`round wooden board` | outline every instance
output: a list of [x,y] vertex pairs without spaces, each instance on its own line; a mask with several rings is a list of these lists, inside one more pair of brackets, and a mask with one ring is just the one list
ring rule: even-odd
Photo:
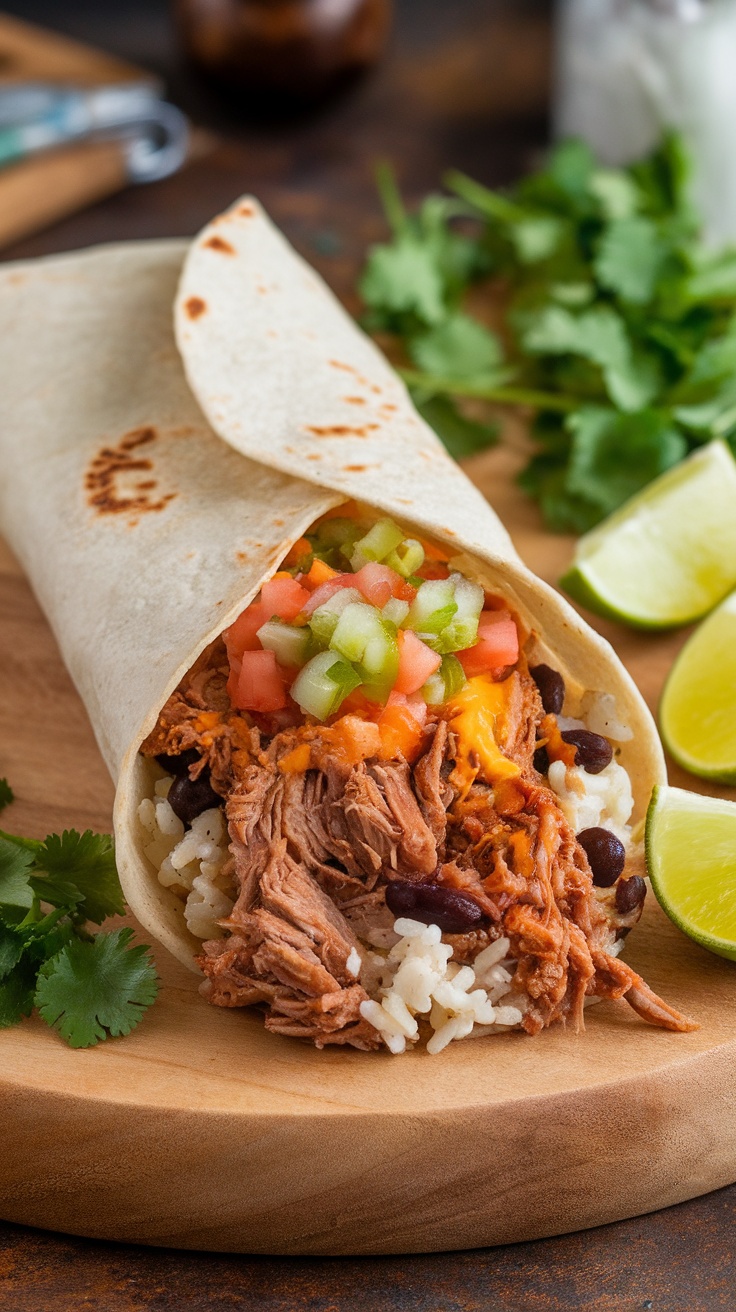
[[[0,1035],[0,1099],[4,1137],[0,1214],[7,1219],[89,1236],[191,1248],[286,1254],[372,1254],[449,1249],[530,1239],[635,1215],[706,1192],[736,1179],[736,1122],[731,1095],[736,1081],[736,976],[732,965],[708,954],[679,934],[650,899],[642,924],[631,939],[626,957],[664,997],[699,1019],[700,1030],[677,1036],[646,1027],[625,1004],[602,1003],[589,1011],[585,1035],[549,1031],[535,1040],[516,1034],[453,1045],[439,1057],[323,1051],[266,1034],[257,1015],[211,1009],[198,996],[196,978],[158,952],[164,987],[156,1005],[131,1037],[72,1052],[36,1018]],[[0,556],[1,652],[0,773],[9,776],[19,798],[2,820],[10,830],[39,836],[65,826],[109,828],[113,793],[81,706],[30,591],[8,552]],[[552,581],[569,558],[571,542],[542,532],[535,509],[516,490],[511,479],[521,460],[522,437],[511,429],[507,445],[472,461],[468,469],[507,522],[527,562]],[[653,704],[683,634],[645,638],[605,624],[605,631]],[[674,783],[699,786],[673,770]]]

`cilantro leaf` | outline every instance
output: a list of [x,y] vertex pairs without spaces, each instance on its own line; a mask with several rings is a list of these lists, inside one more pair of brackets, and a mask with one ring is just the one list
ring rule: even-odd
[[[392,176],[384,171],[381,186],[393,234],[390,244],[371,250],[363,278],[369,326],[396,334],[416,368],[402,371],[424,413],[458,459],[488,441],[480,428],[487,404],[524,405],[544,421],[532,429],[538,446],[520,482],[539,501],[549,526],[584,531],[699,443],[719,436],[736,446],[736,249],[714,252],[705,246],[690,198],[688,158],[681,137],[670,132],[646,158],[626,168],[601,168],[584,142],[568,141],[553,149],[545,166],[505,191],[495,191],[455,171],[444,178],[452,197],[429,196],[414,214],[406,211]],[[496,280],[491,303],[505,312],[503,340],[487,332],[484,313],[474,313],[486,289],[478,284],[491,273]],[[474,398],[470,419],[457,398]]]
[[532,318],[522,337],[523,345],[531,354],[578,355],[598,365],[602,370],[606,387],[611,398],[623,411],[634,411],[646,406],[657,391],[657,378],[650,361],[641,353],[635,357],[622,318],[609,306],[595,307],[577,316],[560,306],[548,306]]
[[465,314],[458,312],[445,318],[436,326],[413,338],[409,345],[411,356],[420,369],[427,373],[463,379],[478,377],[492,372],[501,362],[502,352],[497,336],[476,320]]
[[39,850],[36,859],[37,868],[45,872],[45,877],[34,880],[34,888],[43,900],[53,905],[70,905],[83,918],[99,925],[107,916],[124,913],[124,901],[116,869],[113,839],[107,835],[94,833],[88,830],[82,834],[69,829],[61,835],[49,835]]
[[608,514],[648,482],[678,462],[687,452],[687,443],[684,437],[664,414],[654,411],[644,411],[637,414],[619,414],[615,410],[598,407],[583,407],[567,419],[572,438],[565,488],[569,493],[584,498],[598,507],[602,515]]
[[20,961],[10,970],[0,982],[0,1029],[8,1028],[16,1024],[25,1016],[29,1016],[34,1006],[35,970],[24,962]]
[[87,1047],[107,1038],[127,1034],[141,1021],[144,1011],[154,1002],[158,989],[158,979],[146,945],[127,948],[134,931],[126,928],[100,934],[88,943],[75,938],[59,954],[43,965],[39,973],[35,1001],[41,1015],[72,1047]]
[[437,396],[427,397],[421,394],[414,394],[415,403],[420,413],[438,435],[452,457],[457,460],[461,460],[489,447],[498,440],[498,424],[484,423],[470,418],[461,413],[454,401],[446,396]]
[[4,979],[18,963],[23,953],[24,943],[22,936],[9,927],[0,924],[0,980]]
[[0,810],[4,809],[14,801],[14,793],[6,778],[0,778]]
[[410,235],[401,235],[392,246],[375,246],[370,253],[360,285],[360,292],[367,305],[374,307],[380,306],[394,313],[413,313],[421,322],[432,325],[440,321],[445,313],[442,281],[433,252],[425,245]]
[[34,858],[32,853],[5,837],[0,837],[0,907],[6,906],[16,908],[32,908],[34,896],[29,877]]
[[601,285],[616,293],[623,301],[635,304],[645,304],[651,300],[656,286],[657,278],[667,253],[654,222],[644,216],[633,216],[612,221],[602,234],[594,264],[595,271]]

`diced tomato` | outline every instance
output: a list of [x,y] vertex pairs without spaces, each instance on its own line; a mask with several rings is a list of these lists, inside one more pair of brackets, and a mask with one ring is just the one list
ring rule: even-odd
[[377,562],[369,562],[352,576],[352,585],[356,587],[370,604],[382,608],[391,597],[411,602],[416,595],[416,590],[393,569]]
[[238,660],[246,650],[257,650],[261,648],[256,635],[258,630],[261,626],[270,616],[265,613],[262,603],[258,601],[252,603],[233,623],[223,634],[230,662],[232,667],[234,660]]
[[283,677],[277,665],[275,654],[270,651],[260,650],[256,651],[244,651],[236,695],[232,703],[239,709],[261,712],[273,712],[283,709],[287,704],[287,695]]
[[320,559],[314,559],[308,573],[302,576],[300,580],[301,584],[311,592],[329,580],[336,577],[339,572]]
[[395,759],[400,753],[410,764],[415,760],[421,748],[423,737],[422,727],[409,705],[398,700],[403,694],[392,694],[386,707],[379,717],[378,721],[383,759]]
[[347,573],[339,573],[334,577],[321,584],[309,597],[303,608],[303,613],[309,617],[317,609],[328,601],[335,593],[344,588],[354,586],[354,575]]
[[275,616],[287,623],[293,622],[310,599],[310,593],[290,575],[281,573],[264,584],[261,590],[261,605],[268,619]]
[[456,653],[468,678],[489,672],[500,671],[515,664],[519,655],[519,640],[517,626],[508,611],[484,611],[481,615],[478,628],[478,640],[473,647]]
[[441,665],[441,656],[434,652],[411,630],[400,630],[397,635],[399,650],[399,667],[394,689],[397,693],[409,694],[416,693],[426,681]]

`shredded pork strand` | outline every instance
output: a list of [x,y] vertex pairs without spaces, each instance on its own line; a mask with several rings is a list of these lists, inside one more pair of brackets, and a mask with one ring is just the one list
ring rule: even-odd
[[[208,767],[214,789],[224,797],[238,897],[220,938],[205,943],[198,961],[206,977],[202,990],[212,1004],[229,1007],[262,1005],[268,1030],[325,1045],[344,1044],[366,1050],[382,1047],[383,1039],[359,1012],[368,995],[350,969],[371,930],[391,928],[383,891],[391,879],[438,882],[472,897],[486,918],[485,928],[462,935],[444,935],[459,962],[470,961],[493,940],[506,936],[517,964],[513,990],[529,998],[521,1025],[532,1035],[557,1022],[582,1030],[586,997],[625,998],[638,1015],[655,1026],[682,1031],[696,1027],[656,996],[633,969],[605,951],[615,936],[615,916],[596,900],[589,864],[553,793],[533,767],[535,743],[544,714],[536,687],[523,665],[511,674],[502,751],[521,768],[519,777],[492,788],[478,779],[460,779],[456,738],[442,717],[427,725],[423,752],[412,768],[404,760],[349,760],[322,726],[281,726],[276,718],[258,729],[247,715],[232,710],[226,690],[227,662],[220,642],[205,651],[166,705],[142,752],[151,756],[197,748],[201,758],[189,769],[192,778]],[[309,768],[297,772],[280,766],[305,741],[310,747]],[[631,917],[621,920],[621,933],[631,926]]]

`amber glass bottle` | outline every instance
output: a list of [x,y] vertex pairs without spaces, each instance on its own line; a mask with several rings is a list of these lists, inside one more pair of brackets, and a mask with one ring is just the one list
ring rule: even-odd
[[211,78],[254,104],[261,96],[265,105],[283,103],[285,107],[320,101],[374,63],[383,49],[390,25],[391,0],[172,0],[187,54]]

